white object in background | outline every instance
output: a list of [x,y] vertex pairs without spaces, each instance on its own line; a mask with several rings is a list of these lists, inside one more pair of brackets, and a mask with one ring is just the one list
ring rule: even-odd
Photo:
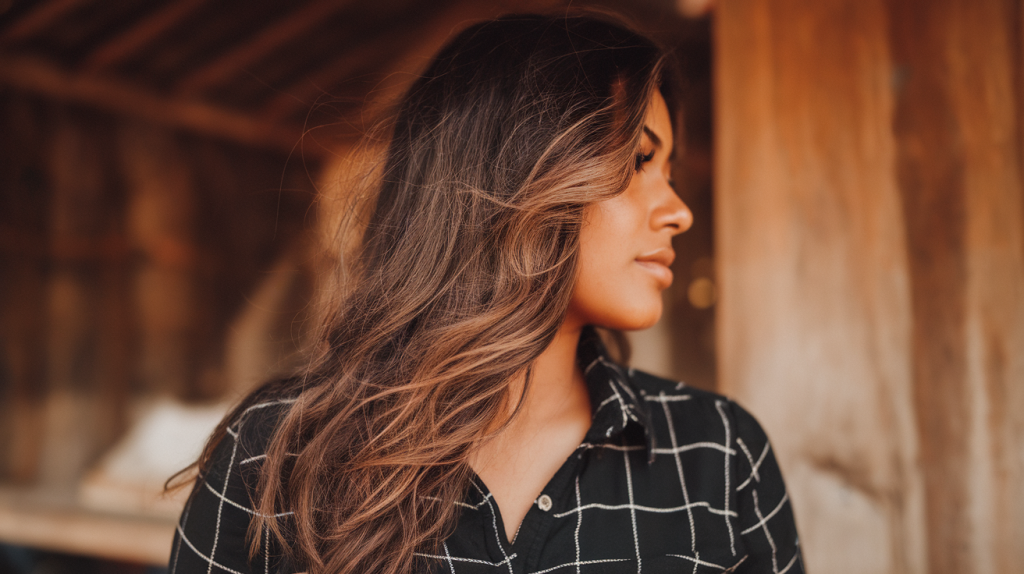
[[82,505],[95,510],[176,518],[181,511],[190,490],[187,486],[167,496],[163,491],[164,482],[172,475],[196,460],[209,436],[231,406],[226,403],[194,406],[167,399],[161,399],[144,410],[132,428],[99,462],[83,479],[79,490],[79,498]]

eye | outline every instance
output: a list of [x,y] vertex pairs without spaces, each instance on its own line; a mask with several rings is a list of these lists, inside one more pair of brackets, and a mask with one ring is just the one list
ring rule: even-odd
[[654,149],[645,155],[641,152],[637,152],[635,159],[635,171],[640,171],[645,163],[650,162],[655,154]]

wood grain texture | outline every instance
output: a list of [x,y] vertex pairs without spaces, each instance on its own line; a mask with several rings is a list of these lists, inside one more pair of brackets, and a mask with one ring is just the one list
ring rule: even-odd
[[1014,0],[839,0],[811,5],[786,1],[739,0],[721,4],[717,17],[716,165],[720,298],[719,335],[721,386],[758,414],[770,433],[788,475],[809,568],[829,572],[882,572],[990,573],[1016,571],[1024,560],[1024,414],[1024,192],[1022,182],[1024,81],[1021,3]]
[[948,16],[942,13],[942,3],[892,2],[891,35],[896,106],[893,121],[898,179],[908,242],[913,324],[912,337],[913,387],[921,445],[921,467],[925,484],[929,564],[943,572],[968,572],[970,562],[968,518],[969,481],[970,395],[966,383],[966,305],[967,273],[965,193],[965,145],[946,80],[948,70],[944,52]]
[[809,570],[834,573],[924,572],[923,504],[912,390],[910,293],[906,242],[899,191],[896,184],[891,120],[892,108],[885,5],[879,1],[823,2],[741,0],[722,3],[716,16],[716,233],[721,291],[719,314],[719,368],[721,388],[756,413],[772,438],[790,486]]
[[954,120],[962,139],[966,270],[964,316],[965,347],[965,376],[963,384],[971,399],[967,482],[970,495],[966,507],[970,536],[936,540],[935,547],[968,546],[969,562],[962,571],[951,568],[936,571],[1012,572],[1020,569],[1024,559],[1024,475],[1024,416],[1020,415],[1024,400],[1024,218],[1024,192],[1022,188],[1020,124],[1024,98],[1014,74],[1021,74],[1019,54],[1021,3],[1011,0],[977,2],[946,0],[931,7],[942,14],[945,26],[946,87]]

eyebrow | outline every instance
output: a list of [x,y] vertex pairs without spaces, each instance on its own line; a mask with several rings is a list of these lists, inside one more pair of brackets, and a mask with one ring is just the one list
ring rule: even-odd
[[[655,134],[651,128],[646,125],[643,126],[643,131],[651,140],[655,147],[660,148],[663,146],[663,143],[659,137]],[[669,155],[669,159],[675,159],[676,151],[674,147]]]
[[662,141],[647,125],[643,125],[643,132],[648,135],[648,136],[656,147],[662,147]]

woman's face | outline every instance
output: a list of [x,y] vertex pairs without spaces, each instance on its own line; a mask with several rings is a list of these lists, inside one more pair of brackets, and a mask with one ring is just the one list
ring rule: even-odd
[[656,92],[646,112],[644,131],[637,159],[637,170],[623,194],[591,205],[586,213],[580,239],[579,275],[570,302],[566,322],[575,325],[592,325],[621,330],[633,330],[651,327],[660,317],[663,307],[661,292],[671,284],[673,277],[670,266],[675,256],[671,243],[672,237],[688,229],[692,223],[692,213],[676,194],[671,184],[670,159],[674,145],[671,120],[663,96]]

